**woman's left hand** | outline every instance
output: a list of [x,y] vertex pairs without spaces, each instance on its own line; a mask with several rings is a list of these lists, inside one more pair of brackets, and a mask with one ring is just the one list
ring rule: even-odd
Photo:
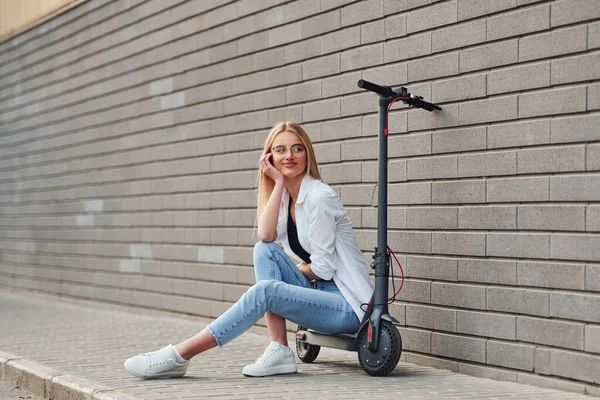
[[310,263],[301,263],[297,264],[298,269],[309,279],[319,279],[319,277],[312,272]]

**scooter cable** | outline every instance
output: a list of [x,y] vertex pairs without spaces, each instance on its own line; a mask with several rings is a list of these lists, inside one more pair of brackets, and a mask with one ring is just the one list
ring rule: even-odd
[[[404,272],[402,267],[398,259],[395,254],[392,250],[388,244],[387,248],[388,250],[392,255],[398,265],[401,272],[401,280],[400,285],[397,291],[395,291],[394,295],[387,300],[393,302],[401,290],[403,286],[405,278]],[[393,266],[392,268],[392,280],[394,287],[395,285],[393,279]]]

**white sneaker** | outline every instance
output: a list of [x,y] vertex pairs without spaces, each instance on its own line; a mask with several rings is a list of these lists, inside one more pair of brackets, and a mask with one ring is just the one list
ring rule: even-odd
[[280,374],[297,373],[294,354],[292,351],[287,351],[282,348],[278,342],[271,342],[262,355],[257,359],[255,363],[246,366],[242,371],[245,376],[257,376],[259,377]]
[[124,366],[127,371],[134,376],[139,378],[146,379],[180,377],[186,374],[189,363],[189,359],[183,363],[178,363],[175,356],[173,345],[169,345],[159,350],[148,353],[141,354],[130,358],[125,361]]

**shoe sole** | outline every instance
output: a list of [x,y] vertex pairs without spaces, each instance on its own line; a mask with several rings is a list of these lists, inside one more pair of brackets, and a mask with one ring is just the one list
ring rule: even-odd
[[295,364],[292,366],[290,366],[286,368],[278,367],[270,369],[269,369],[263,373],[249,374],[251,373],[243,373],[244,376],[253,377],[261,377],[277,375],[290,374],[297,373],[297,368]]
[[151,379],[172,378],[176,378],[183,377],[187,372],[187,370],[182,372],[180,371],[174,372],[176,371],[167,372],[155,375],[149,375],[139,374],[132,371],[131,371],[125,367],[125,370],[130,374],[135,377],[142,379]]

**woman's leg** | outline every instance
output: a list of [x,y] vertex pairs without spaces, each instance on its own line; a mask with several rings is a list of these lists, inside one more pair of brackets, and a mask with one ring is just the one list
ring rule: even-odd
[[[273,280],[285,282],[290,284],[307,288],[311,286],[310,281],[304,276],[280,247],[274,243],[259,242],[255,245],[253,256],[256,280],[258,282],[264,280]],[[286,326],[286,320],[281,316],[267,311],[264,316],[266,322],[270,340],[288,346]]]
[[[269,280],[281,281],[296,286],[307,288],[311,287],[310,281],[303,275],[279,246],[273,243],[258,242],[254,248],[254,262],[255,274],[257,282]],[[196,335],[175,346],[182,357],[187,360],[204,351],[208,350],[217,346],[217,343],[207,327]],[[286,326],[286,322],[285,318],[269,311],[264,314],[271,341],[277,342],[288,347]]]

